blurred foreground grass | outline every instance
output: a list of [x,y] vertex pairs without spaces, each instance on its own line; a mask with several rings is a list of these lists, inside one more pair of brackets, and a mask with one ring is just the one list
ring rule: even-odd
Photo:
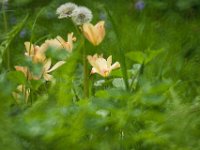
[[[128,0],[102,1],[77,0],[71,1],[81,5],[85,5],[93,11],[94,18],[93,22],[104,19],[106,23],[106,37],[96,53],[102,53],[106,56],[112,55],[115,60],[121,59],[118,51],[120,47],[124,54],[129,79],[136,79],[132,83],[131,91],[126,91],[121,72],[116,70],[105,84],[101,86],[102,77],[94,76],[94,80],[99,81],[92,87],[93,95],[88,99],[82,99],[82,74],[83,70],[80,64],[81,60],[79,56],[80,42],[78,38],[74,52],[65,65],[53,74],[58,82],[52,84],[46,83],[44,87],[38,82],[31,83],[33,87],[33,95],[29,104],[22,103],[16,104],[11,94],[18,84],[24,82],[22,77],[14,72],[14,66],[23,63],[22,55],[25,49],[23,43],[31,38],[34,43],[40,44],[47,38],[53,38],[58,35],[65,36],[72,31],[78,34],[70,21],[57,19],[55,11],[58,6],[66,1],[50,1],[26,0],[20,1],[14,0],[7,3],[5,10],[1,8],[0,15],[0,39],[2,43],[0,49],[1,56],[0,61],[0,122],[0,149],[6,150],[17,149],[30,149],[34,150],[53,149],[73,149],[120,150],[125,149],[136,150],[147,149],[198,150],[200,146],[200,73],[199,69],[200,59],[199,32],[200,34],[199,22],[200,2],[196,0],[176,0],[165,0],[161,1],[157,0],[140,1]],[[115,20],[116,26],[115,30],[111,19]],[[112,77],[118,77],[117,81],[112,81]],[[117,29],[120,42],[116,36]],[[95,51],[90,49],[91,54]],[[32,28],[35,21],[34,29]]]

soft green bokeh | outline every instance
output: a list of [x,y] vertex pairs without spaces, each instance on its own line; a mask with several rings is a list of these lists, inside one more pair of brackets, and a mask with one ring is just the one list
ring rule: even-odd
[[[126,66],[120,70],[113,71],[110,77],[103,79],[98,75],[89,76],[90,90],[90,99],[83,98],[83,68],[81,54],[83,44],[82,39],[70,20],[59,20],[55,14],[57,6],[68,1],[62,0],[10,0],[4,10],[1,6],[0,13],[0,127],[0,149],[5,150],[52,150],[63,150],[67,149],[78,150],[158,150],[200,150],[200,73],[199,69],[200,63],[200,30],[199,26],[200,20],[200,4],[199,0],[127,0],[72,0],[76,4],[85,6],[91,9],[94,17],[92,24],[102,19],[106,21],[106,36],[103,42],[95,49],[89,42],[85,42],[88,54],[103,53],[105,57],[112,55],[114,62],[125,60]],[[15,71],[14,65],[27,65],[33,69],[36,74],[41,70],[40,65],[34,65],[23,57],[25,51],[24,42],[30,40],[34,43],[40,45],[48,38],[54,38],[59,35],[66,39],[68,32],[74,32],[77,39],[73,53],[69,54],[64,52],[56,53],[53,48],[47,51],[47,56],[52,58],[55,62],[66,58],[66,63],[52,74],[57,81],[50,83],[43,80],[27,82],[22,73]],[[24,84],[32,90],[28,105],[23,100],[18,105],[11,94],[19,84]],[[130,88],[127,92],[123,78],[127,78]],[[137,1],[144,2],[144,8],[138,8]],[[123,74],[127,71],[127,77]]]

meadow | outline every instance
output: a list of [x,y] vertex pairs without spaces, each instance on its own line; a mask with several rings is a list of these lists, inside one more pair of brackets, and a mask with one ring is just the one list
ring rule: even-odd
[[200,0],[82,0],[0,0],[0,137],[0,149],[5,150],[114,150],[200,150],[200,145],[200,46]]

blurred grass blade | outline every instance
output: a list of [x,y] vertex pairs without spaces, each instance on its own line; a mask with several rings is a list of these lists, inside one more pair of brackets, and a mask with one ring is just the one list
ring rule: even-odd
[[116,25],[114,19],[110,13],[109,9],[106,7],[105,8],[105,9],[109,17],[113,27],[114,33],[115,31],[116,37],[117,38],[119,45],[118,43],[119,47],[118,56],[120,60],[119,59],[121,66],[121,67],[123,78],[126,88],[127,91],[129,91],[129,86],[128,79],[127,70],[125,58],[124,52],[123,52],[121,44],[121,39]]
[[[0,69],[2,69],[3,65],[2,67],[3,62],[7,62],[7,57],[5,57],[6,52],[8,49],[10,45],[16,36],[20,31],[26,22],[28,18],[28,15],[24,16],[26,17],[18,24],[14,26],[16,27],[12,27],[14,28],[9,32],[7,34],[5,37],[4,41],[0,44]],[[10,68],[5,68],[8,69]]]
[[[31,30],[31,34],[30,43],[32,43],[33,38],[33,34],[36,23],[39,17],[44,10],[46,8],[44,8],[40,10],[37,15],[32,26]],[[31,45],[30,46],[31,48]]]

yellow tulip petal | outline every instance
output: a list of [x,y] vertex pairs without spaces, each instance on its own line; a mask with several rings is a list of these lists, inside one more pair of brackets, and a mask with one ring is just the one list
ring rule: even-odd
[[28,54],[34,54],[34,48],[33,44],[32,44],[29,42],[24,42],[25,47]]
[[105,36],[105,26],[104,28],[105,22],[104,21],[100,21],[100,22],[95,25],[97,26],[95,26],[98,32],[97,37],[97,45],[101,43],[103,40]]
[[105,77],[109,76],[110,72],[114,69],[116,69],[120,67],[120,66],[119,62],[116,62],[112,65],[111,66],[112,62],[112,56],[109,56],[107,59],[107,60],[102,57],[102,55],[98,56],[96,53],[95,55],[91,56],[90,55],[87,57],[89,62],[92,66],[93,67],[91,71],[91,74],[96,73],[100,74],[101,76]]
[[107,59],[107,64],[108,68],[110,68],[112,63],[112,56],[109,56]]
[[86,38],[94,45],[97,45],[97,38],[96,33],[97,35],[97,29],[90,23],[86,23],[84,24],[83,25],[83,33]]
[[120,68],[120,63],[119,62],[115,62],[111,67],[110,69],[112,70],[115,69]]
[[46,81],[50,81],[53,80],[53,76],[49,74],[45,73],[43,76]]
[[51,59],[48,59],[44,65],[43,67],[45,72],[49,70],[51,66]]
[[20,72],[24,73],[25,76],[27,76],[28,72],[28,68],[27,67],[19,66],[15,66],[16,71],[22,71]]
[[56,63],[51,69],[46,72],[49,73],[55,70],[64,64],[65,64],[65,61],[60,61]]

